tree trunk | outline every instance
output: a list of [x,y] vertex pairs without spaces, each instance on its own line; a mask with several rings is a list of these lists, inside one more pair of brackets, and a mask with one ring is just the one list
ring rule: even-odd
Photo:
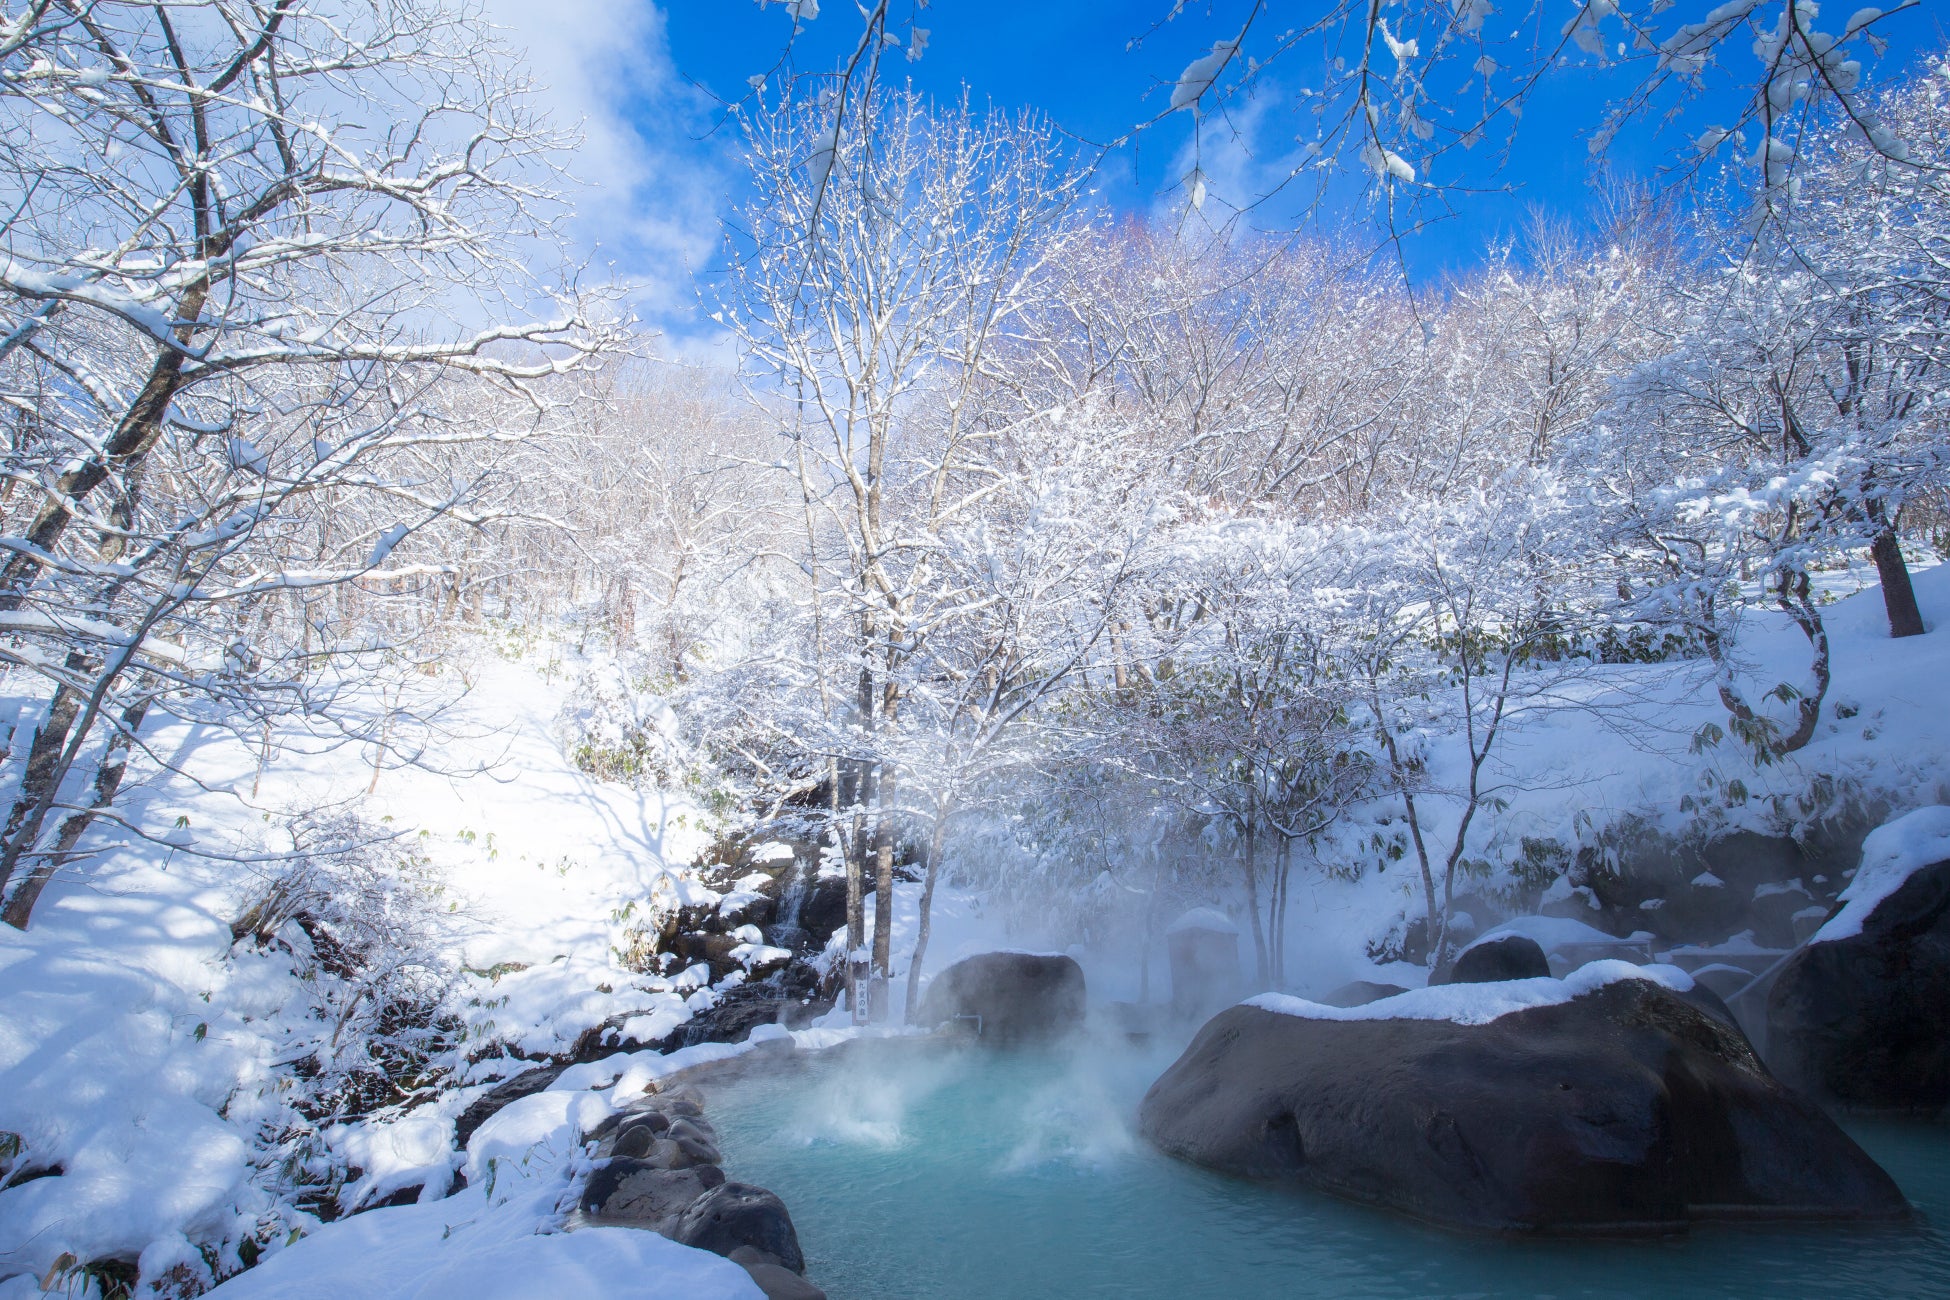
[[1892,639],[1922,635],[1925,629],[1907,566],[1894,527],[1885,527],[1876,537],[1871,547],[1871,554],[1877,569]]
[[943,846],[949,811],[937,810],[923,866],[923,887],[920,899],[916,941],[907,978],[905,1019],[911,1024],[918,1006],[920,980],[925,956],[931,934],[931,908]]
[[179,346],[165,345],[153,363],[147,380],[101,452],[69,465],[56,480],[51,498],[28,527],[24,545],[0,569],[0,610],[17,610],[39,571],[39,556],[53,554],[74,516],[74,506],[97,488],[116,470],[136,472],[160,437],[169,406],[183,385],[182,370],[186,350],[210,290],[207,278],[191,283],[175,307],[175,319],[183,323],[173,332]]
[[894,915],[893,861],[894,857],[893,804],[895,781],[893,772],[884,763],[878,779],[877,793],[879,808],[875,824],[874,843],[876,854],[874,928],[872,963],[873,988],[870,997],[870,1019],[878,1021],[886,1019],[886,999],[891,970],[891,949]]
[[845,846],[847,889],[847,930],[846,977],[849,1007],[855,1024],[864,1023],[866,1009],[863,999],[867,991],[865,963],[858,956],[866,946],[865,913],[864,863],[866,847],[864,807],[871,774],[871,766],[863,762],[853,762],[852,832]]
[[[4,849],[0,851],[0,891],[4,889],[25,849],[39,833],[40,818],[34,815],[66,774],[61,759],[67,749],[69,736],[87,692],[65,682],[58,687],[35,734],[23,772],[19,794],[9,814],[4,833]],[[94,670],[97,665],[81,651],[71,651],[64,666],[75,677]]]
[[1262,988],[1266,985],[1269,973],[1266,937],[1258,908],[1257,861],[1256,856],[1257,836],[1254,821],[1249,815],[1246,821],[1244,837],[1244,868],[1256,961],[1257,980]]
[[1283,835],[1277,851],[1270,912],[1271,972],[1273,985],[1276,989],[1285,987],[1285,922],[1291,861],[1291,839]]
[[62,825],[56,843],[24,880],[7,902],[0,919],[20,930],[27,929],[33,908],[46,885],[59,868],[68,862],[76,844],[101,810],[111,805],[126,771],[129,751],[142,724],[152,697],[146,695],[139,698],[125,710],[119,732],[112,741],[97,773],[92,807],[68,817]]

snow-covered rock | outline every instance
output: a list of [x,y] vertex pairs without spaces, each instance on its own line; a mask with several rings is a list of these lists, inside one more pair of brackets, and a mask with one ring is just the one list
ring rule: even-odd
[[967,958],[946,969],[930,983],[913,1022],[926,1028],[964,1020],[970,1022],[984,1043],[1003,1045],[1060,1038],[1082,1028],[1086,1003],[1085,977],[1075,960],[1067,955],[993,952]]
[[1449,984],[1411,990],[1354,1007],[1335,1007],[1283,994],[1263,994],[1247,1000],[1245,1006],[1303,1019],[1346,1021],[1393,1020],[1443,1020],[1462,1025],[1481,1025],[1516,1012],[1564,1003],[1623,979],[1644,979],[1681,994],[1691,990],[1694,981],[1683,971],[1673,966],[1639,966],[1618,959],[1588,963],[1564,978],[1545,977],[1493,983]]
[[1950,806],[1934,806],[1917,809],[1874,830],[1864,842],[1859,868],[1839,897],[1845,906],[1816,933],[1814,942],[1832,942],[1860,934],[1867,919],[1883,901],[1902,887],[1920,869],[1950,860]]
[[1236,935],[1240,933],[1239,926],[1223,912],[1207,905],[1188,910],[1172,921],[1165,931],[1167,936],[1190,931],[1201,931],[1213,933]]
[[1767,1013],[1769,1053],[1783,1077],[1814,1094],[1855,1106],[1913,1111],[1938,1111],[1950,1105],[1950,1029],[1943,1012],[1950,1003],[1950,808],[1930,807],[1908,814],[1871,833],[1864,843],[1862,865],[1842,897],[1844,905],[1787,963],[1770,990]]
[[1140,1109],[1140,1131],[1166,1153],[1233,1175],[1301,1183],[1456,1228],[1498,1232],[1662,1233],[1683,1230],[1704,1207],[1745,1217],[1902,1217],[1908,1208],[1897,1186],[1819,1108],[1778,1084],[1721,1014],[1682,995],[1683,973],[1613,962],[1590,965],[1566,980],[1545,979],[1418,989],[1356,1008],[1334,1008],[1269,994],[1216,1016],[1148,1092]]

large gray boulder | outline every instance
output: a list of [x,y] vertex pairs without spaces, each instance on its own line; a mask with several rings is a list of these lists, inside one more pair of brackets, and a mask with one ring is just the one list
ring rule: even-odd
[[634,1227],[667,1234],[674,1229],[682,1214],[711,1190],[725,1182],[725,1175],[714,1165],[669,1169],[638,1158],[617,1158],[591,1174],[580,1201],[584,1216],[597,1224]]
[[1007,1046],[1056,1040],[1081,1028],[1086,1014],[1086,989],[1083,973],[1075,961],[1067,955],[993,952],[970,957],[947,968],[932,981],[913,1020],[925,1029],[960,1022],[976,1032],[985,1044]]
[[[1214,1018],[1144,1097],[1140,1131],[1168,1154],[1229,1174],[1299,1183],[1455,1228],[1500,1232],[1669,1233],[1711,1217],[1891,1218],[1907,1213],[1897,1186],[1823,1112],[1776,1083],[1737,1029],[1650,979],[1619,978],[1561,1002],[1512,1011],[1480,1025],[1443,1019],[1313,1018],[1245,1003]],[[1406,995],[1424,1002],[1488,995],[1486,986]]]
[[[1879,829],[1864,847],[1864,864],[1845,899],[1872,883],[1864,877],[1881,865],[1887,869],[1873,896],[1856,897],[1789,961],[1770,990],[1767,1011],[1769,1057],[1789,1083],[1831,1101],[1855,1108],[1934,1113],[1950,1105],[1950,860],[1876,862],[1874,854],[1888,843]],[[1925,809],[1893,826],[1950,831],[1950,809]],[[1941,837],[1924,836],[1914,858],[1945,852]]]
[[742,1247],[750,1246],[776,1259],[780,1265],[794,1273],[804,1273],[804,1260],[791,1219],[782,1201],[770,1191],[747,1184],[725,1181],[689,1206],[666,1235],[680,1243],[728,1256]]

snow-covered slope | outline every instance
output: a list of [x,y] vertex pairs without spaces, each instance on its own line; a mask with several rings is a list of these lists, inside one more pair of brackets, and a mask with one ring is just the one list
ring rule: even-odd
[[[1824,609],[1834,676],[1816,736],[1804,749],[1762,767],[1732,738],[1696,748],[1695,738],[1707,723],[1725,729],[1726,713],[1702,664],[1602,666],[1567,684],[1575,703],[1520,717],[1499,742],[1485,777],[1505,806],[1475,819],[1466,852],[1468,858],[1507,863],[1518,855],[1525,837],[1576,846],[1628,818],[1648,832],[1670,835],[1747,829],[1780,834],[1845,802],[1886,806],[1893,815],[1950,800],[1950,564],[1917,570],[1914,584],[1929,633],[1893,641],[1871,568],[1830,574],[1831,601]],[[1411,861],[1403,858],[1350,883],[1296,867],[1287,946],[1288,985],[1318,995],[1357,977],[1413,985],[1426,974],[1420,966],[1372,963],[1365,948],[1395,917],[1421,915],[1421,885]],[[1777,682],[1803,683],[1808,677],[1808,641],[1783,615],[1752,615],[1737,647],[1742,682],[1756,698]],[[1372,858],[1371,836],[1399,829],[1399,806],[1384,802],[1346,819],[1324,841],[1319,857]],[[1424,736],[1433,786],[1454,791],[1466,783],[1466,752],[1457,736]],[[1418,801],[1428,841],[1447,848],[1462,802],[1438,794]]]
[[[27,934],[0,927],[0,1135],[0,1293],[11,1300],[80,1260],[141,1257],[145,1278],[180,1277],[188,1290],[234,1272],[222,1294],[557,1295],[664,1279],[689,1296],[749,1294],[743,1271],[643,1234],[557,1233],[581,1157],[563,1122],[515,1132],[514,1117],[580,1103],[554,1095],[478,1136],[473,1154],[453,1147],[453,1118],[483,1086],[523,1065],[503,1054],[560,1055],[589,1027],[630,1014],[643,1041],[682,1023],[712,992],[627,971],[616,958],[631,901],[710,902],[711,894],[682,867],[710,837],[699,810],[682,798],[590,780],[565,757],[558,728],[571,680],[538,657],[508,658],[482,645],[443,664],[430,692],[468,685],[420,767],[383,767],[374,786],[371,750],[288,751],[259,775],[257,754],[187,726],[160,733],[155,743],[202,779],[155,778],[138,793],[149,825],[175,825],[213,858],[146,844],[111,850],[50,887]],[[1518,720],[1492,766],[1503,808],[1479,820],[1468,851],[1492,859],[1530,835],[1570,841],[1623,815],[1675,833],[1706,815],[1716,826],[1777,829],[1778,804],[1820,787],[1874,796],[1898,812],[1943,801],[1950,767],[1950,682],[1943,647],[1950,616],[1950,565],[1916,574],[1930,635],[1891,642],[1872,587],[1828,606],[1835,680],[1816,741],[1786,760],[1759,769],[1731,742],[1695,750],[1701,724],[1725,720],[1710,684],[1689,664],[1599,668],[1575,684],[1582,705]],[[230,925],[275,870],[250,857],[280,848],[286,819],[347,813],[395,833],[442,889],[426,918],[435,957],[457,972],[449,1005],[460,1018],[462,1065],[438,1097],[386,1122],[304,1128],[293,1116],[294,1063],[334,1044],[334,1015],[301,951],[231,941]],[[1289,987],[1318,994],[1356,977],[1419,984],[1420,968],[1374,965],[1366,942],[1417,901],[1415,873],[1405,860],[1352,882],[1296,870],[1288,947]],[[929,969],[995,946],[1064,947],[1070,935],[1008,931],[981,899],[946,888],[937,895]],[[1805,642],[1783,621],[1760,617],[1742,640],[1751,679],[1764,686],[1805,673]],[[1152,989],[1167,988],[1159,953],[1141,954],[1124,938],[1081,951],[1096,997],[1132,997],[1138,958],[1154,961]],[[893,1009],[898,1018],[919,887],[897,891]],[[320,1196],[346,1208],[425,1185],[427,1201],[319,1224]],[[454,1172],[493,1156],[497,1183],[436,1201]],[[1437,783],[1457,783],[1458,746],[1438,734],[1425,742]],[[614,1070],[572,1072],[554,1092],[600,1087],[632,1064],[620,1056]],[[1444,839],[1457,807],[1437,797],[1423,804],[1431,839]],[[1350,844],[1373,835],[1392,810],[1378,807],[1346,824]]]
[[[291,1138],[291,1064],[332,1033],[293,953],[231,941],[230,925],[276,868],[137,845],[115,850],[54,883],[26,933],[0,926],[0,1134],[0,1166],[15,1180],[0,1195],[1,1295],[81,1260],[142,1257],[144,1276],[228,1274],[253,1253],[273,1254],[318,1222],[293,1196],[291,1161],[358,1166],[365,1177],[340,1190],[346,1205],[428,1181],[443,1188],[460,1155],[452,1149],[452,1118],[466,1096],[455,1092],[389,1126],[329,1126],[307,1140]],[[498,1039],[534,1055],[560,1049],[603,1018],[636,1010],[674,1026],[688,1014],[682,994],[619,969],[611,954],[621,904],[662,891],[685,903],[709,897],[681,868],[707,838],[696,809],[681,800],[591,781],[565,760],[553,731],[567,685],[527,664],[480,650],[428,686],[446,690],[464,669],[472,687],[442,721],[446,737],[426,768],[383,769],[373,793],[370,749],[284,754],[258,779],[256,755],[183,726],[158,734],[154,743],[202,779],[158,778],[139,794],[154,824],[176,824],[204,850],[246,855],[285,848],[274,832],[284,815],[354,806],[367,826],[396,830],[445,885],[430,911],[444,959],[463,974],[454,994],[471,1042]],[[666,1242],[592,1240],[586,1259],[564,1246],[518,1242],[547,1217],[501,1215],[481,1231],[497,1253],[557,1270],[546,1277],[642,1277],[645,1266],[698,1280],[694,1295],[744,1293],[703,1285],[712,1278],[743,1284],[744,1272],[705,1258],[679,1266]],[[347,1245],[377,1270],[404,1256]],[[483,1079],[512,1068],[489,1060]]]

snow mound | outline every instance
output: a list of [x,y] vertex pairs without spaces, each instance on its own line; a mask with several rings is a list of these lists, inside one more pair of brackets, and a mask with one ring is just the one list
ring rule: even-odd
[[1650,942],[1653,937],[1649,932],[1637,931],[1623,939],[1572,918],[1534,915],[1513,918],[1492,928],[1471,942],[1467,947],[1472,948],[1509,936],[1519,936],[1533,940],[1547,953],[1580,947],[1637,947]]
[[1520,1010],[1565,1003],[1622,979],[1643,979],[1682,994],[1694,988],[1693,978],[1675,966],[1641,965],[1609,958],[1587,964],[1562,979],[1547,977],[1488,983],[1444,985],[1412,990],[1353,1008],[1332,1007],[1284,994],[1261,994],[1242,1005],[1306,1019],[1344,1021],[1389,1020],[1444,1020],[1461,1025],[1483,1025]]
[[1860,866],[1847,887],[1838,895],[1845,906],[1818,931],[1810,942],[1828,942],[1860,935],[1863,923],[1881,902],[1897,891],[1917,870],[1950,859],[1950,806],[1923,807],[1875,829],[1864,841]]
[[716,1255],[685,1247],[650,1231],[599,1227],[570,1232],[536,1233],[524,1214],[484,1206],[487,1196],[476,1191],[441,1202],[368,1212],[291,1246],[209,1293],[220,1300],[534,1300],[539,1297],[628,1296],[652,1300],[757,1300],[762,1294],[742,1267]]
[[1198,907],[1188,911],[1171,923],[1165,931],[1169,935],[1193,930],[1228,934],[1239,934],[1239,926],[1223,913],[1214,907]]

